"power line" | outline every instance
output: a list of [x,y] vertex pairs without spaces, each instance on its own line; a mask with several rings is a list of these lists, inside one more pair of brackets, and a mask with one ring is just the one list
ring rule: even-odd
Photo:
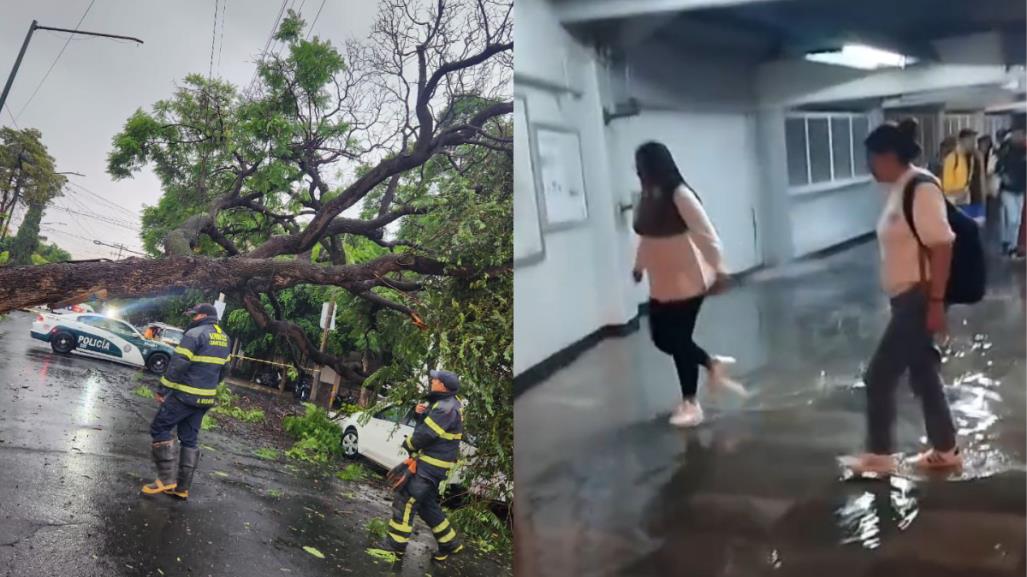
[[322,0],[314,19],[310,25],[305,39],[309,40],[310,37],[318,20],[325,5],[326,0]]
[[56,206],[49,207],[50,208],[88,218],[137,232],[140,232],[140,229],[136,227],[127,225],[121,222],[99,215],[83,211],[74,210],[66,207]]
[[214,66],[214,57],[217,34],[219,3],[220,0],[215,0],[215,6],[213,16],[211,45],[210,52],[210,60],[209,65],[208,80],[212,79]]
[[[45,82],[52,71],[56,64],[63,54],[71,41],[71,37],[69,35],[62,48],[50,65],[47,71],[37,85],[28,100],[18,112],[17,117],[21,116],[30,104]],[[76,32],[91,9],[96,0],[92,0],[80,18],[74,29]]]
[[221,28],[219,43],[218,54],[218,62],[217,66],[220,74],[221,68],[221,57],[223,49],[223,45],[225,22],[225,16],[228,0],[222,0],[222,5]]
[[265,58],[273,40],[276,32],[289,0],[283,0],[280,9],[260,57],[258,60],[256,69],[250,82],[247,87],[247,90],[251,90],[258,76],[260,66]]
[[64,198],[73,202],[80,209],[90,214],[108,219],[109,221],[118,223],[123,226],[129,227],[128,226],[134,227],[137,225],[130,221],[123,219],[92,212],[92,207],[87,205],[77,198],[73,196],[67,196],[62,198]]
[[67,184],[74,187],[79,190],[71,190],[68,192],[81,192],[86,194],[112,208],[119,210],[135,219],[140,219],[138,213],[125,208],[107,199],[100,195],[77,183],[69,181]]
[[9,116],[12,122],[16,129],[20,130],[20,128],[13,113],[12,112],[9,105],[5,104],[4,107],[6,109]]

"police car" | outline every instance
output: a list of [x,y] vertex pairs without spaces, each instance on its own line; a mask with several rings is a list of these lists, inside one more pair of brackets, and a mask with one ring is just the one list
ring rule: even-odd
[[73,353],[89,357],[108,360],[136,367],[144,367],[154,373],[163,375],[173,355],[174,348],[162,342],[145,339],[136,328],[124,321],[95,314],[66,314],[56,315],[43,313],[38,315],[31,328],[31,337],[49,343],[54,352],[61,354]]

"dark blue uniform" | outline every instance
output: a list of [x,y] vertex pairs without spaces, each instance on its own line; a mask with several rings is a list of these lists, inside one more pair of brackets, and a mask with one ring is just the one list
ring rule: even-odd
[[155,442],[172,440],[172,431],[177,427],[179,441],[183,447],[196,448],[203,415],[215,403],[215,389],[222,379],[230,353],[228,336],[222,331],[215,318],[208,317],[199,321],[188,329],[176,349],[175,354],[161,380],[161,394],[166,397],[151,425],[151,436]]
[[431,529],[438,544],[438,551],[435,556],[435,560],[444,560],[451,553],[457,552],[462,548],[456,532],[445,515],[439,502],[439,485],[457,464],[463,431],[462,418],[462,404],[455,396],[456,390],[445,393],[433,393],[430,399],[430,410],[417,424],[412,435],[404,440],[403,446],[417,461],[417,473],[395,494],[393,502],[393,517],[389,524],[389,546],[396,551],[404,550],[411,537],[415,511]]
[[[144,486],[142,492],[150,495],[163,493],[184,499],[188,499],[190,486],[199,456],[197,441],[204,414],[214,405],[217,385],[222,381],[230,354],[229,339],[217,323],[216,311],[212,305],[199,305],[199,313],[208,315],[190,325],[177,348],[161,381],[161,394],[164,399],[151,425],[153,456],[158,472],[157,480]],[[173,433],[176,428],[181,446],[176,480],[174,468],[175,457]]]

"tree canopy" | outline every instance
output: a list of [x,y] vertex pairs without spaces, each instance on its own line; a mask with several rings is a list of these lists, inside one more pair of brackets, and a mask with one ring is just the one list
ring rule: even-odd
[[[191,289],[224,293],[244,307],[248,318],[231,312],[227,324],[289,343],[297,356],[331,367],[348,380],[373,388],[388,384],[398,400],[412,399],[430,366],[442,366],[464,373],[470,405],[467,416],[483,435],[480,463],[511,475],[512,239],[511,168],[512,2],[493,0],[383,0],[368,39],[338,47],[316,36],[307,40],[304,21],[291,10],[275,34],[284,47],[261,56],[255,83],[245,87],[197,74],[187,76],[172,95],[134,113],[113,140],[107,168],[113,178],[129,178],[149,166],[163,185],[159,203],[143,210],[143,242],[150,259],[0,268],[0,310],[105,295],[118,298],[150,296]],[[318,350],[307,318],[292,316],[322,298],[338,301],[340,330],[326,352]]]

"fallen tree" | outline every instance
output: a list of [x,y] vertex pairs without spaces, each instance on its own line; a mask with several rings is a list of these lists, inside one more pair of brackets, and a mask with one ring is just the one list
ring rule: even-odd
[[[144,210],[144,245],[153,258],[0,268],[0,312],[27,306],[82,300],[96,294],[109,298],[152,296],[175,289],[199,288],[224,292],[243,304],[258,326],[287,339],[307,357],[361,383],[369,372],[337,355],[320,352],[296,323],[281,317],[261,299],[298,284],[338,286],[372,305],[372,314],[391,309],[420,323],[420,317],[405,297],[423,289],[426,278],[447,277],[473,280],[511,274],[509,263],[452,262],[428,248],[391,235],[386,227],[399,225],[403,219],[430,215],[442,202],[435,187],[442,172],[464,174],[481,159],[475,148],[508,154],[513,144],[506,116],[512,112],[509,89],[512,60],[512,3],[487,0],[448,1],[384,0],[368,42],[347,44],[344,53],[317,37],[304,39],[304,21],[291,10],[274,36],[284,49],[263,55],[254,84],[241,91],[220,80],[191,74],[172,98],[155,103],[151,112],[137,111],[115,137],[107,168],[114,178],[129,178],[144,167],[154,168],[164,192],[158,205]],[[346,250],[359,237],[386,251],[359,263]],[[360,206],[360,218],[343,217],[341,213]]]

